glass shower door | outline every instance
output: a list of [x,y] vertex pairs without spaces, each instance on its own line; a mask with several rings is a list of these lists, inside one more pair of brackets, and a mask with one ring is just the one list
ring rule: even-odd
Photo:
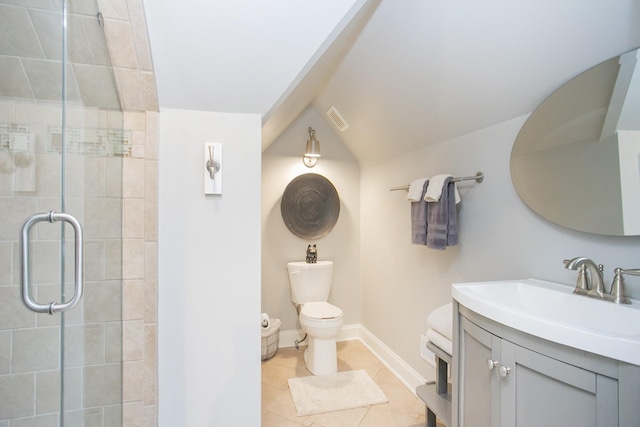
[[0,427],[29,426],[57,427],[84,426],[122,426],[122,158],[129,155],[128,137],[122,129],[122,111],[96,0],[70,0],[32,1],[0,0],[0,25],[3,35],[0,45],[0,245]]

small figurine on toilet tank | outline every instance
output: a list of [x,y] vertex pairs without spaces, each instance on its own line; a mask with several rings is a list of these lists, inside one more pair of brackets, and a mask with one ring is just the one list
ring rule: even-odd
[[306,254],[306,263],[317,263],[317,251],[315,243],[313,246],[309,245],[308,246]]

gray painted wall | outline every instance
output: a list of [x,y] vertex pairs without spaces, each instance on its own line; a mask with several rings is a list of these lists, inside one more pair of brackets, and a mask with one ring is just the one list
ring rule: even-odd
[[[613,269],[618,266],[631,268],[640,266],[640,237],[612,237],[592,235],[563,228],[551,223],[529,210],[519,198],[510,179],[509,162],[511,147],[526,115],[476,132],[362,170],[361,187],[362,235],[362,324],[422,375],[428,378],[431,368],[419,356],[419,334],[425,332],[427,317],[431,311],[451,299],[451,283],[534,277],[574,285],[576,274],[563,268],[562,259],[583,255],[605,265],[606,284],[611,284]],[[473,175],[478,171],[485,172],[485,181],[480,184],[469,182],[459,185],[462,201],[459,208],[460,244],[445,251],[438,251],[410,244],[409,231],[410,224],[409,205],[403,192],[388,192],[390,187],[409,183],[414,178],[442,173]],[[635,297],[640,297],[640,278],[628,277],[627,286]],[[594,203],[598,203],[598,195],[593,193]]]
[[[316,243],[318,251],[318,260],[334,260],[334,276],[329,301],[343,309],[345,324],[361,323],[360,236],[360,168],[352,155],[331,128],[314,108],[307,108],[294,122],[262,155],[262,311],[282,320],[282,330],[300,329],[295,308],[291,301],[290,288],[286,264],[290,261],[304,261],[307,245]],[[288,230],[281,216],[280,204],[283,192],[290,181],[297,176],[306,173],[315,173],[323,175],[333,183],[340,197],[340,213],[337,223],[328,235],[316,241],[307,241],[296,236]],[[316,135],[320,143],[322,156],[314,168],[307,168],[302,161],[302,155],[305,149],[309,125],[316,130]]]

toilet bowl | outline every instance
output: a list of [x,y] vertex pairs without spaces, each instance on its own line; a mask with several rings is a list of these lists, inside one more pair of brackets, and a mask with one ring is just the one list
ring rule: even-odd
[[304,354],[304,359],[308,370],[315,375],[323,375],[337,372],[337,364],[336,337],[340,330],[343,324],[343,314],[341,309],[326,302],[312,302],[303,305],[300,312],[299,319],[301,325],[303,329],[307,334],[308,346]]
[[308,345],[304,355],[305,362],[309,371],[315,375],[333,374],[337,372],[336,338],[343,324],[343,313],[341,309],[327,302],[331,286],[333,266],[333,261],[318,261],[317,263],[291,262],[287,263],[291,288],[292,301],[299,310],[299,321],[307,337]]

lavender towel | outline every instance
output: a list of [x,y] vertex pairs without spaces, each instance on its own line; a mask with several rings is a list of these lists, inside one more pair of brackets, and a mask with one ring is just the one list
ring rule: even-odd
[[426,246],[433,249],[445,250],[447,246],[452,246],[458,244],[457,221],[457,216],[455,200],[455,184],[451,181],[451,177],[447,177],[444,182],[442,194],[438,202],[429,202],[427,208],[427,223]]
[[429,180],[427,179],[424,183],[421,196],[417,202],[411,202],[411,240],[412,244],[421,245],[427,245],[427,225],[428,203],[423,199],[428,186]]

